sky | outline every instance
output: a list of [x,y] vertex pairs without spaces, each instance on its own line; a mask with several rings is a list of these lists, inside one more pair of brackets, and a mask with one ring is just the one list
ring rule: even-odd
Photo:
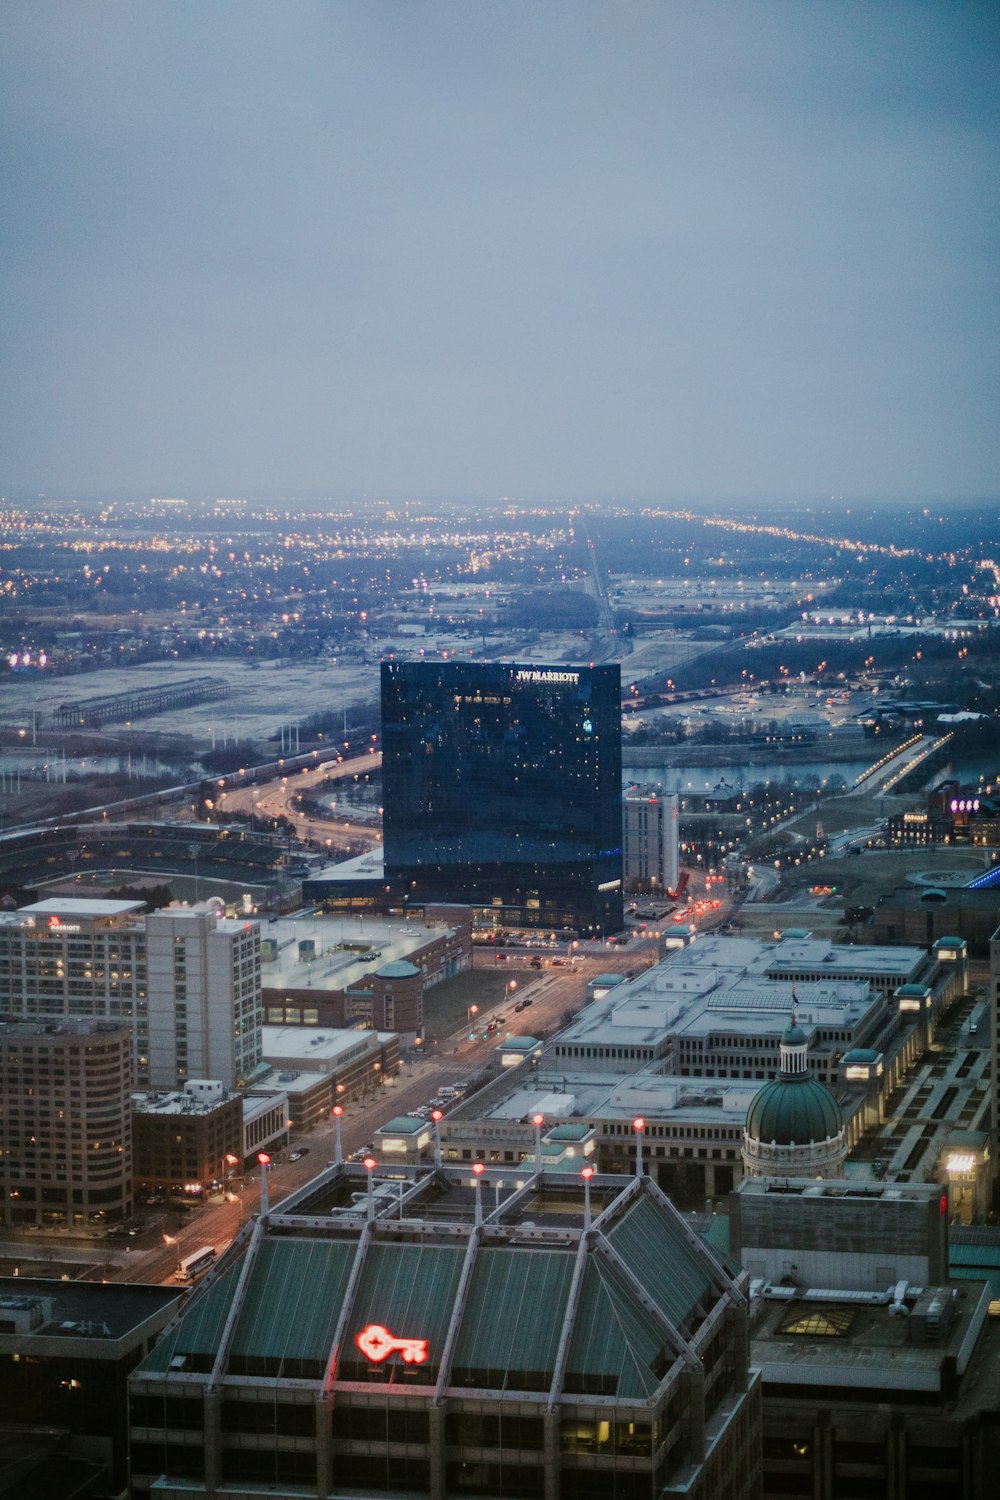
[[668,501],[993,500],[1000,495],[998,423],[998,129],[1000,6],[936,0],[478,0],[5,0],[0,10],[0,493],[10,498],[187,496]]

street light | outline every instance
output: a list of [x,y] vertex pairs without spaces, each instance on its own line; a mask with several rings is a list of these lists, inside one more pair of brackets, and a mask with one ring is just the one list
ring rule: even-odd
[[239,1159],[234,1153],[226,1153],[224,1157],[224,1195],[228,1201],[233,1201],[234,1197],[231,1191],[231,1181],[233,1169],[239,1163]]
[[482,1224],[482,1206],[480,1186],[482,1175],[485,1169],[483,1162],[477,1162],[472,1164],[472,1170],[474,1174],[475,1202],[475,1223],[477,1226]]
[[434,1133],[434,1158],[436,1167],[440,1167],[442,1163],[440,1129],[440,1123],[443,1117],[443,1111],[436,1109],[431,1112],[431,1119],[433,1123]]

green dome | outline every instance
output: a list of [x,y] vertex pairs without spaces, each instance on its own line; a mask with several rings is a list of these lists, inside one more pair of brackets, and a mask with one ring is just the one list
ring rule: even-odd
[[843,1120],[837,1101],[825,1086],[806,1073],[791,1075],[786,1074],[764,1085],[752,1101],[746,1120],[746,1137],[764,1144],[781,1146],[800,1145],[829,1140],[843,1131]]

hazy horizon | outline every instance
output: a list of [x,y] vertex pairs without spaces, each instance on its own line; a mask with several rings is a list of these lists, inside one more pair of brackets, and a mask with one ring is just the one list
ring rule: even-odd
[[990,5],[709,0],[696,7],[664,0],[560,0],[473,8],[442,0],[295,0],[289,4],[131,0],[9,0],[0,13],[5,377],[0,398],[0,492],[19,503],[225,496],[292,505],[388,504],[709,506],[984,506],[999,497],[997,215],[1000,12]]

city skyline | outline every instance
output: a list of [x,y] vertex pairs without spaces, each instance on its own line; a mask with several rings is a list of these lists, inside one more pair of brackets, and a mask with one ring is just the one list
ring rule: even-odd
[[1000,491],[991,419],[996,405],[996,15],[981,7],[732,5],[572,4],[478,8],[336,4],[194,6],[15,4],[4,7],[5,268],[8,381],[0,407],[7,497],[213,494],[582,499],[983,500]]

